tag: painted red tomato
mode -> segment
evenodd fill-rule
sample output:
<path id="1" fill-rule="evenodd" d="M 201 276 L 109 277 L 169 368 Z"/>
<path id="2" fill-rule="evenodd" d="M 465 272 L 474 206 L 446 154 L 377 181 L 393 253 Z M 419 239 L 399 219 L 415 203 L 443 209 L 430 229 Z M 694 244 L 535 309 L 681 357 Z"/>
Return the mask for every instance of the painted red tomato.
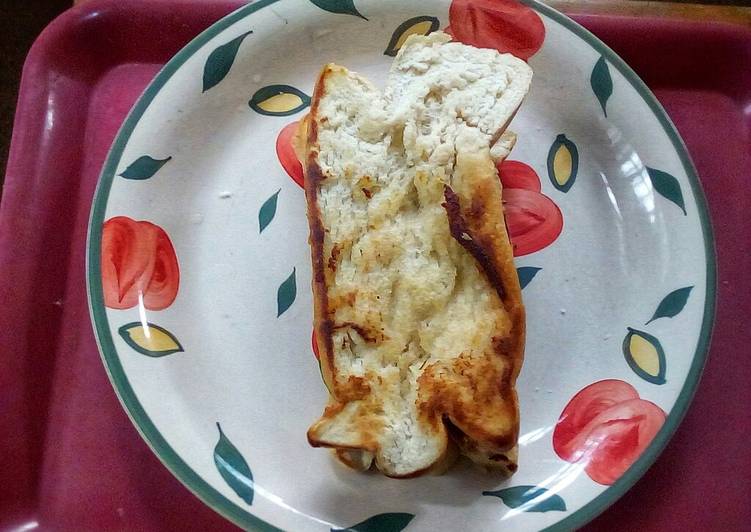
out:
<path id="1" fill-rule="evenodd" d="M 663 425 L 666 416 L 663 410 L 649 401 L 639 398 L 638 392 L 630 385 L 622 381 L 610 379 L 597 382 L 586 387 L 576 394 L 565 407 L 557 423 L 553 436 L 553 446 L 557 455 L 568 462 L 582 464 L 586 473 L 596 482 L 606 485 L 613 484 L 636 460 L 646 448 Z"/>
<path id="2" fill-rule="evenodd" d="M 503 160 L 496 164 L 501 181 L 504 188 L 513 188 L 529 190 L 537 192 L 541 192 L 541 181 L 534 169 L 525 163 L 519 161 L 509 160 Z"/>
<path id="3" fill-rule="evenodd" d="M 450 32 L 457 41 L 480 48 L 492 48 L 502 52 L 509 52 L 526 61 L 539 50 L 543 43 L 545 35 L 545 27 L 539 15 L 532 9 L 515 0 L 452 0 L 449 11 Z"/>
<path id="4" fill-rule="evenodd" d="M 320 356 L 318 348 L 317 337 L 314 328 L 312 335 L 312 347 L 313 353 L 316 359 L 320 361 Z"/>
<path id="5" fill-rule="evenodd" d="M 557 205 L 546 196 L 538 192 L 531 190 L 509 188 L 503 190 L 504 209 L 507 226 L 515 257 L 522 256 L 539 250 L 551 244 L 561 233 L 563 226 L 563 217 Z"/>
<path id="6" fill-rule="evenodd" d="M 293 148 L 292 141 L 298 126 L 297 120 L 285 126 L 278 135 L 276 143 L 276 152 L 281 165 L 288 174 L 299 186 L 304 187 L 304 177 L 302 165 L 298 159 Z"/>
<path id="7" fill-rule="evenodd" d="M 142 296 L 144 307 L 151 310 L 161 310 L 169 306 L 174 300 L 177 294 L 179 285 L 179 268 L 176 255 L 170 239 L 163 229 L 147 221 L 137 221 L 121 215 L 108 220 L 103 224 L 101 267 L 105 306 L 116 309 L 126 309 L 136 306 Z"/>
<path id="8" fill-rule="evenodd" d="M 624 381 L 612 379 L 600 381 L 581 390 L 568 403 L 557 422 L 554 441 L 554 448 L 557 454 L 565 460 L 572 462 L 577 461 L 581 453 L 575 444 L 577 436 L 597 415 L 621 402 L 637 399 L 639 395 L 635 388 Z"/>

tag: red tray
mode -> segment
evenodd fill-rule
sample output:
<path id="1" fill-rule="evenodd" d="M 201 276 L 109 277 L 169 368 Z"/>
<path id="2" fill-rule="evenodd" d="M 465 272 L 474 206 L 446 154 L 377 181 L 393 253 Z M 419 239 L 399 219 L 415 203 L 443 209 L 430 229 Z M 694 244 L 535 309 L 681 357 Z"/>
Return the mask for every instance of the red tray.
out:
<path id="1" fill-rule="evenodd" d="M 36 41 L 25 64 L 0 215 L 0 324 L 0 529 L 5 530 L 234 530 L 233 526 L 200 502 L 168 472 L 146 446 L 120 406 L 101 363 L 89 321 L 84 280 L 84 248 L 91 199 L 106 152 L 129 108 L 163 63 L 205 27 L 242 4 L 236 1 L 142 0 L 102 0 L 74 8 L 53 22 Z M 591 530 L 741 530 L 751 523 L 751 448 L 747 435 L 751 427 L 751 329 L 744 322 L 751 313 L 751 292 L 746 279 L 751 271 L 751 143 L 751 30 L 735 26 L 660 19 L 581 15 L 574 17 L 617 51 L 653 89 L 682 134 L 699 171 L 709 203 L 719 256 L 719 300 L 710 356 L 697 396 L 680 428 L 658 461 L 627 495 L 587 527 Z"/>

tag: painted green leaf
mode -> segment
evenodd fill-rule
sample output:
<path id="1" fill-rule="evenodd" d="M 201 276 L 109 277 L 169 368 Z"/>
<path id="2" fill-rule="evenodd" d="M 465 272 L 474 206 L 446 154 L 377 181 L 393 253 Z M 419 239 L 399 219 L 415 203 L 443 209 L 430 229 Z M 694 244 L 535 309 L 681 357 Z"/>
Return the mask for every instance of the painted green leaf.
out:
<path id="1" fill-rule="evenodd" d="M 558 190 L 562 192 L 568 192 L 575 182 L 578 171 L 579 154 L 576 145 L 563 134 L 558 134 L 555 139 L 549 150 L 546 163 L 549 178 L 553 186 Z"/>
<path id="2" fill-rule="evenodd" d="M 251 98 L 248 105 L 255 111 L 261 114 L 269 116 L 288 116 L 296 113 L 307 107 L 310 103 L 310 97 L 296 88 L 288 85 L 269 85 L 257 90 Z"/>
<path id="3" fill-rule="evenodd" d="M 683 197 L 680 185 L 677 179 L 673 176 L 663 171 L 647 167 L 648 174 L 652 183 L 653 188 L 661 195 L 681 208 L 684 214 L 687 215 Z"/>
<path id="4" fill-rule="evenodd" d="M 630 368 L 641 378 L 653 384 L 661 385 L 666 383 L 665 375 L 666 373 L 666 359 L 664 351 L 658 339 L 646 332 L 628 327 L 628 332 L 623 342 L 622 348 L 624 356 Z"/>
<path id="5" fill-rule="evenodd" d="M 273 219 L 276 213 L 277 204 L 277 200 L 280 190 L 279 190 L 268 198 L 264 203 L 259 211 L 259 233 L 263 231 Z"/>
<path id="6" fill-rule="evenodd" d="M 415 516 L 409 513 L 382 513 L 371 517 L 360 523 L 346 528 L 340 529 L 331 528 L 331 532 L 399 532 L 407 526 Z"/>
<path id="7" fill-rule="evenodd" d="M 357 10 L 354 4 L 353 0 L 309 0 L 316 6 L 324 10 L 332 13 L 353 15 L 361 18 L 367 21 L 368 19 Z"/>
<path id="8" fill-rule="evenodd" d="M 118 329 L 118 333 L 129 346 L 139 353 L 151 357 L 157 358 L 184 351 L 182 346 L 172 333 L 161 327 L 152 323 L 147 323 L 145 328 L 141 322 L 132 322 L 124 325 Z"/>
<path id="9" fill-rule="evenodd" d="M 645 324 L 648 324 L 657 319 L 665 317 L 672 318 L 681 312 L 685 306 L 693 286 L 689 286 L 672 291 L 661 301 L 651 319 Z"/>
<path id="10" fill-rule="evenodd" d="M 519 280 L 521 289 L 524 289 L 532 280 L 542 268 L 534 267 L 520 267 L 516 269 Z"/>
<path id="11" fill-rule="evenodd" d="M 221 476 L 238 496 L 245 501 L 248 505 L 252 505 L 254 493 L 254 483 L 252 474 L 249 466 L 239 451 L 225 435 L 218 421 L 216 424 L 219 431 L 219 439 L 214 449 L 214 462 Z"/>
<path id="12" fill-rule="evenodd" d="M 204 66 L 203 77 L 203 93 L 216 85 L 226 77 L 235 59 L 240 46 L 243 41 L 253 31 L 249 31 L 241 35 L 218 47 L 210 53 Z"/>
<path id="13" fill-rule="evenodd" d="M 511 508 L 520 508 L 524 511 L 531 512 L 566 511 L 566 505 L 564 500 L 558 494 L 550 494 L 548 489 L 536 486 L 528 485 L 521 485 L 494 491 L 484 491 L 482 495 L 499 497 L 505 505 Z"/>
<path id="14" fill-rule="evenodd" d="M 423 35 L 427 35 L 437 30 L 440 24 L 438 18 L 431 16 L 418 16 L 409 19 L 399 25 L 393 33 L 384 54 L 388 56 L 394 57 L 402 46 L 408 37 L 414 34 Z"/>
<path id="15" fill-rule="evenodd" d="M 295 267 L 289 277 L 279 286 L 277 294 L 277 304 L 278 312 L 277 317 L 281 316 L 292 304 L 295 300 L 296 296 L 296 270 Z"/>
<path id="16" fill-rule="evenodd" d="M 604 113 L 607 117 L 606 104 L 613 91 L 613 84 L 607 63 L 604 57 L 600 57 L 593 68 L 590 79 L 591 87 L 601 106 Z"/>
<path id="17" fill-rule="evenodd" d="M 173 158 L 170 156 L 163 159 L 156 159 L 144 154 L 132 163 L 121 173 L 119 175 L 125 179 L 138 180 L 143 180 L 151 178 L 159 169 Z"/>

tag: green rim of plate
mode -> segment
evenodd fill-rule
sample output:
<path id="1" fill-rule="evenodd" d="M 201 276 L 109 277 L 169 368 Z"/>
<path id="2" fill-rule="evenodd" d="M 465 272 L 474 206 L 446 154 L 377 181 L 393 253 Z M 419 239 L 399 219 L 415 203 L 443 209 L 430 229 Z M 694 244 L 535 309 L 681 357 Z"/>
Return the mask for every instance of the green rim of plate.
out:
<path id="1" fill-rule="evenodd" d="M 279 0 L 259 0 L 237 10 L 216 22 L 192 40 L 165 65 L 145 90 L 130 112 L 120 129 L 106 159 L 95 194 L 89 222 L 86 263 L 89 307 L 100 352 L 111 383 L 131 420 L 143 438 L 166 467 L 191 491 L 214 510 L 245 529 L 268 531 L 280 530 L 235 504 L 205 481 L 175 452 L 150 419 L 133 390 L 124 371 L 115 348 L 104 304 L 100 266 L 102 228 L 111 186 L 123 152 L 135 127 L 154 98 L 177 70 L 207 42 L 238 21 Z M 578 528 L 593 519 L 628 491 L 655 461 L 681 422 L 694 395 L 706 360 L 714 317 L 716 293 L 716 260 L 713 236 L 704 194 L 684 142 L 659 102 L 638 75 L 611 49 L 586 29 L 558 11 L 535 0 L 520 1 L 565 27 L 599 52 L 630 82 L 658 119 L 680 158 L 693 192 L 701 225 L 705 247 L 706 273 L 706 296 L 701 330 L 692 363 L 679 395 L 662 428 L 642 455 L 615 483 L 579 509 L 544 530 L 558 531 Z"/>

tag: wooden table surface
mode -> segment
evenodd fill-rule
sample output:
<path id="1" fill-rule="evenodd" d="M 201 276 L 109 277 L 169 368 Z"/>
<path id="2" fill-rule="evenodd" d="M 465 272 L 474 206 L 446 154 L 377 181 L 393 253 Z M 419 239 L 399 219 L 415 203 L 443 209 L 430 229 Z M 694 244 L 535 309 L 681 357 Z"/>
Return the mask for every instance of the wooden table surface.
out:
<path id="1" fill-rule="evenodd" d="M 545 3 L 565 13 L 597 13 L 639 16 L 659 16 L 685 18 L 696 20 L 713 20 L 741 24 L 751 27 L 751 7 L 743 6 L 743 2 L 736 2 L 732 5 L 705 4 L 685 2 L 600 0 L 547 0 Z"/>

